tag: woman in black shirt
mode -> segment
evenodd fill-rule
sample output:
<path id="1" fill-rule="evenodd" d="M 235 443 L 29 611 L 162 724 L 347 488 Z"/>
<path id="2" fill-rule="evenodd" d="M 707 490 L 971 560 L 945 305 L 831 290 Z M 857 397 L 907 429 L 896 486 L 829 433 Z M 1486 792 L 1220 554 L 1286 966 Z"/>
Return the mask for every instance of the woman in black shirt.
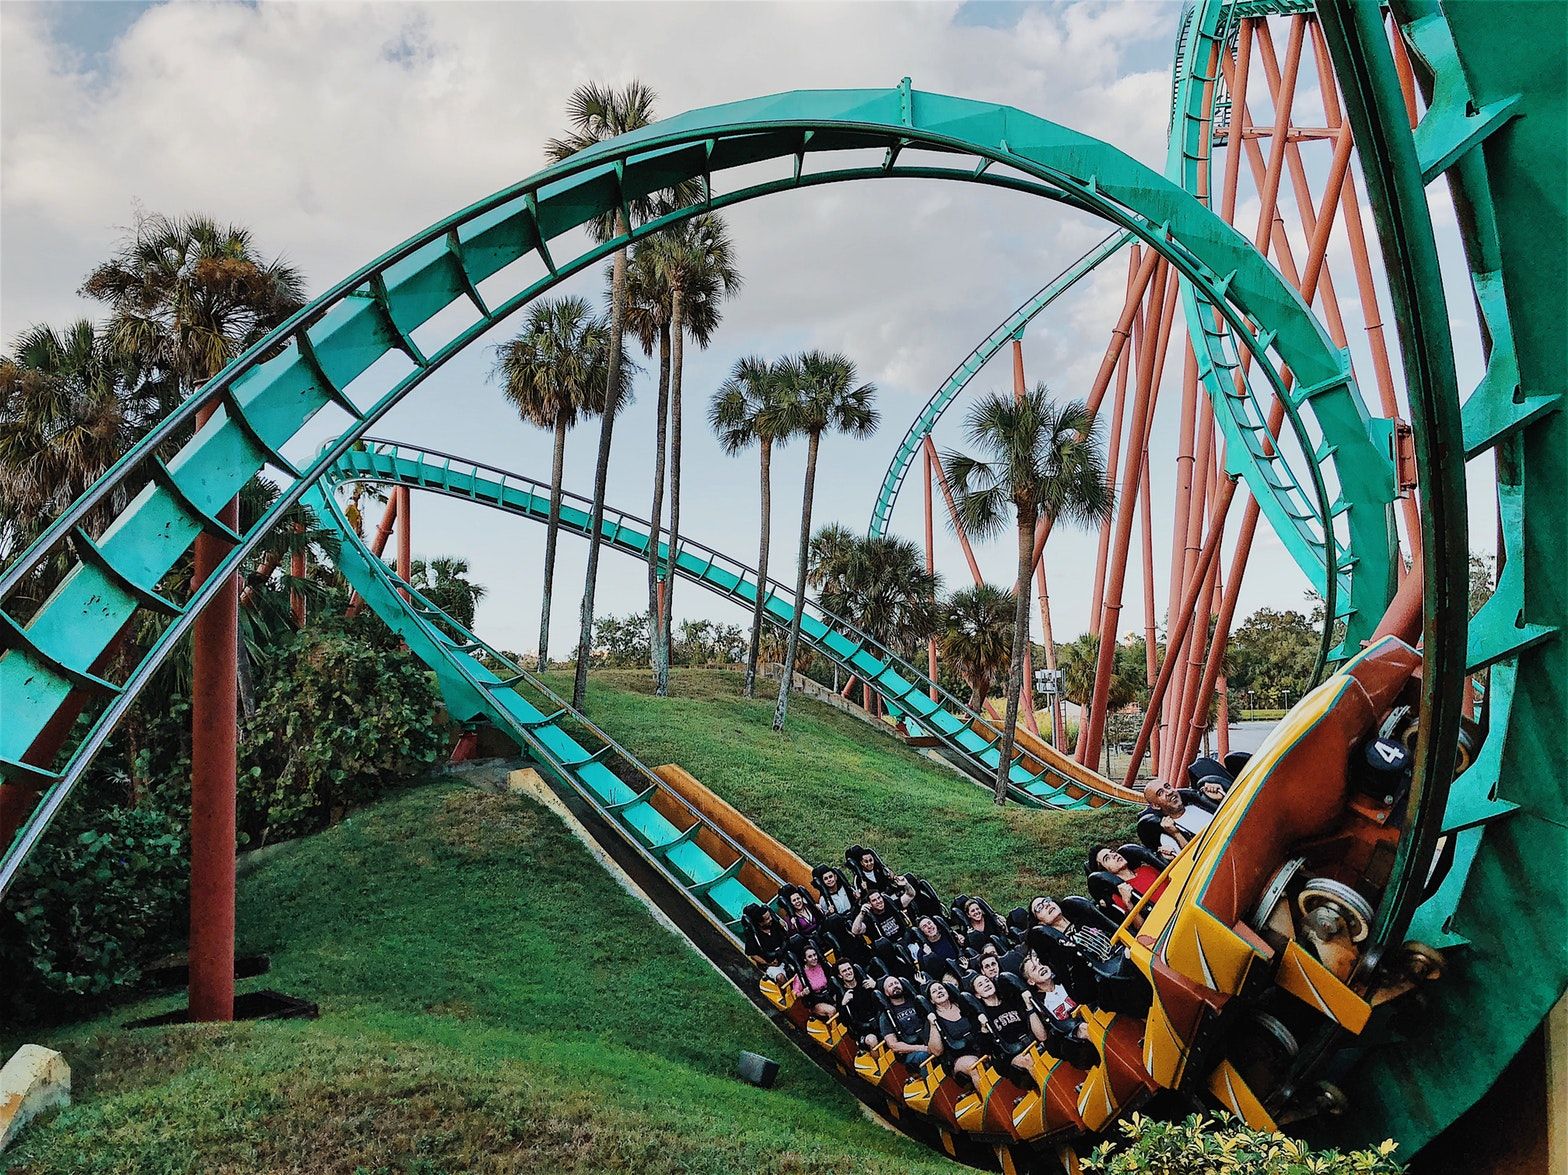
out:
<path id="1" fill-rule="evenodd" d="M 1026 1053 L 1030 1045 L 1045 1040 L 1046 1030 L 1028 995 L 1009 981 L 995 982 L 983 974 L 976 976 L 973 982 L 973 991 L 978 1003 L 981 1024 L 994 1040 L 997 1054 L 1008 1062 L 1015 1075 L 1031 1075 L 1032 1067 Z"/>
<path id="2" fill-rule="evenodd" d="M 972 1072 L 986 1052 L 986 1041 L 979 1022 L 979 1011 L 970 996 L 955 993 L 953 988 L 942 982 L 932 982 L 927 989 L 927 998 L 932 1010 L 928 1018 L 931 1026 L 930 1050 L 934 1056 L 946 1056 L 949 1071 L 973 1085 Z"/>

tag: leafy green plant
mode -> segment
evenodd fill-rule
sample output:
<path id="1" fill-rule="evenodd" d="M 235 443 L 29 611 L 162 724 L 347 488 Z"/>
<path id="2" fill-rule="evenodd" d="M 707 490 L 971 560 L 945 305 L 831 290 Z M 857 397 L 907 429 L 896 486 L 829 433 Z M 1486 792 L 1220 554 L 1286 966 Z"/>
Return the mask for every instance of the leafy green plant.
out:
<path id="1" fill-rule="evenodd" d="M 446 736 L 429 671 L 394 640 L 374 638 L 382 630 L 363 625 L 343 629 L 329 628 L 304 630 L 281 654 L 254 717 L 243 730 L 239 827 L 254 845 L 320 830 L 348 809 L 379 797 L 396 783 L 419 775 L 436 762 Z"/>
<path id="2" fill-rule="evenodd" d="M 163 945 L 183 920 L 188 884 L 185 826 L 160 809 L 116 807 L 86 811 L 74 804 L 49 836 L 33 852 L 16 887 L 0 906 L 0 990 L 7 993 L 1 1005 L 54 1003 L 58 997 L 96 996 L 139 980 L 142 962 Z"/>
<path id="3" fill-rule="evenodd" d="M 1387 1140 L 1375 1147 L 1346 1153 L 1336 1150 L 1312 1151 L 1304 1143 L 1280 1133 L 1254 1130 L 1227 1114 L 1212 1120 L 1200 1115 L 1191 1115 L 1181 1122 L 1169 1122 L 1134 1114 L 1118 1126 L 1126 1141 L 1100 1143 L 1083 1162 L 1083 1170 L 1090 1175 L 1322 1175 L 1396 1175 L 1404 1169 L 1391 1158 L 1398 1144 Z"/>

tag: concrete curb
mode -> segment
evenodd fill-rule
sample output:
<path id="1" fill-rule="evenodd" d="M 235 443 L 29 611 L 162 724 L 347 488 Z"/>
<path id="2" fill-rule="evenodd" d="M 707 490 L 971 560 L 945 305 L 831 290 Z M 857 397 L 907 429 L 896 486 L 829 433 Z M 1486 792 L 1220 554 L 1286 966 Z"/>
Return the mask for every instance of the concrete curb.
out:
<path id="1" fill-rule="evenodd" d="M 44 1112 L 70 1103 L 71 1076 L 69 1067 L 60 1053 L 36 1044 L 27 1044 L 20 1047 L 0 1071 L 0 1152 L 4 1151 L 20 1134 L 28 1122 Z"/>

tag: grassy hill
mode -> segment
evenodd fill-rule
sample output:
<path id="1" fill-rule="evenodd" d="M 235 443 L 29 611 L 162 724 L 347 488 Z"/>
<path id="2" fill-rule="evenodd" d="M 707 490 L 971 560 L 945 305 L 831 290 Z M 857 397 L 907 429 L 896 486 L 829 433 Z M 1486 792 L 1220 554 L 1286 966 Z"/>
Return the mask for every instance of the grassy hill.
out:
<path id="1" fill-rule="evenodd" d="M 720 976 L 618 887 L 553 817 L 525 800 L 444 783 L 412 789 L 266 861 L 241 884 L 240 950 L 271 954 L 272 974 L 244 986 L 270 986 L 320 1002 L 320 1021 L 122 1031 L 117 1025 L 180 1003 L 171 996 L 59 1031 L 0 1033 L 4 1047 L 35 1037 L 64 1051 L 73 1068 L 77 1104 L 36 1127 L 0 1163 L 13 1175 L 282 1175 L 454 1175 L 458 1172 L 884 1172 L 917 1175 L 957 1168 L 867 1119 L 852 1098 L 800 1055 Z M 649 763 L 677 761 L 810 860 L 835 860 L 851 840 L 876 845 L 893 866 L 926 874 L 943 893 L 982 892 L 1006 906 L 1037 892 L 1078 889 L 1086 845 L 1130 830 L 1127 810 L 1078 815 L 993 807 L 987 793 L 846 714 L 797 698 L 784 736 L 771 733 L 772 698 L 742 699 L 736 673 L 685 670 L 674 677 L 675 698 L 651 698 L 648 673 L 595 673 L 589 706 L 602 724 Z M 729 1075 L 741 1048 L 782 1058 L 783 1075 L 773 1091 L 754 1090 Z"/>
<path id="2" fill-rule="evenodd" d="M 315 1175 L 445 1175 L 460 1172 L 878 1172 L 919 1174 L 953 1169 L 937 1156 L 865 1119 L 854 1099 L 798 1054 L 708 963 L 659 926 L 608 877 L 553 816 L 522 799 L 441 783 L 416 789 L 366 811 L 264 863 L 241 887 L 241 950 L 271 953 L 273 973 L 245 986 L 270 986 L 320 1002 L 320 1020 L 124 1031 L 117 1024 L 173 1005 L 174 999 L 147 1002 L 98 1021 L 45 1035 L 73 1065 L 77 1104 L 31 1130 L 0 1162 L 10 1175 L 311 1173 Z M 782 1058 L 782 1078 L 772 1091 L 755 1090 L 730 1076 L 740 1048 Z"/>
<path id="3" fill-rule="evenodd" d="M 605 729 L 650 765 L 674 761 L 812 863 L 840 863 L 844 848 L 853 842 L 875 846 L 893 868 L 925 875 L 945 897 L 978 892 L 1005 909 L 1039 893 L 1083 892 L 1083 861 L 1092 843 L 1132 838 L 1135 812 L 1123 807 L 1081 813 L 1029 810 L 1010 804 L 998 810 L 987 791 L 854 717 L 808 699 L 793 698 L 786 732 L 777 736 L 771 729 L 776 684 L 764 682 L 756 700 L 742 697 L 740 674 L 725 670 L 683 670 L 672 675 L 672 697 L 653 698 L 649 672 L 600 671 L 590 676 L 588 710 Z"/>

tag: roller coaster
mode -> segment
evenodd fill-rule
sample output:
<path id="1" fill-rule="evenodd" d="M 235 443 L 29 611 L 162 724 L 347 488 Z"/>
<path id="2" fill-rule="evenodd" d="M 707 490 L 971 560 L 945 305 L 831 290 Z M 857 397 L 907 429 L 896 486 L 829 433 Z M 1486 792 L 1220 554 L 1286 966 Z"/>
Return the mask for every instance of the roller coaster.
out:
<path id="1" fill-rule="evenodd" d="M 1568 986 L 1564 755 L 1567 601 L 1558 564 L 1568 538 L 1559 482 L 1568 462 L 1561 373 L 1568 106 L 1561 55 L 1524 49 L 1563 43 L 1564 11 L 1551 4 L 1365 4 L 1198 0 L 1182 9 L 1164 176 L 1105 144 L 1021 110 L 913 89 L 797 91 L 696 110 L 590 148 L 443 219 L 341 280 L 237 359 L 167 417 L 0 573 L 0 810 L 2 894 L 131 704 L 287 508 L 304 499 L 343 539 L 338 565 L 354 591 L 433 669 L 454 718 L 489 721 L 515 740 L 705 951 L 801 1031 L 801 1044 L 898 1125 L 967 1161 L 1028 1169 L 1060 1143 L 1100 1134 L 1131 1109 L 1207 1105 L 1323 1140 L 1397 1139 L 1409 1153 L 1431 1141 L 1488 1090 Z M 1032 1090 L 989 1068 L 966 1086 L 935 1064 L 914 1072 L 810 1015 L 783 988 L 746 975 L 742 915 L 797 878 L 735 828 L 399 579 L 344 521 L 337 491 L 355 481 L 432 491 L 542 521 L 549 493 L 525 475 L 368 436 L 376 421 L 469 344 L 564 279 L 685 217 L 782 192 L 890 176 L 986 185 L 1051 200 L 1107 221 L 1113 233 L 1009 316 L 941 384 L 900 445 L 870 516 L 872 533 L 886 533 L 900 489 L 923 452 L 929 503 L 933 427 L 977 372 L 1077 281 L 1126 252 L 1128 297 L 1088 399 L 1128 430 L 1121 510 L 1102 538 L 1095 610 L 1113 638 L 1140 489 L 1148 519 L 1147 428 L 1179 297 L 1187 343 L 1168 650 L 1126 780 L 1097 775 L 1093 722 L 1071 755 L 1055 740 L 1026 738 L 1010 777 L 1015 800 L 1071 810 L 1124 802 L 1144 751 L 1180 765 L 1224 644 L 1187 633 L 1229 613 L 1256 522 L 1265 518 L 1325 603 L 1320 679 L 1249 762 L 1209 828 L 1181 852 L 1116 933 L 1128 981 L 1081 1011 L 1095 1060 L 1032 1053 Z M 844 620 L 806 601 L 801 638 L 878 694 L 894 728 L 980 780 L 997 766 L 1000 726 Z M 1357 271 L 1381 411 L 1367 409 L 1326 260 L 1336 209 L 1360 217 L 1350 163 L 1358 161 L 1383 263 L 1378 282 Z M 1453 201 L 1485 364 L 1463 397 L 1430 197 L 1442 178 Z M 786 625 L 794 595 L 685 536 L 660 552 L 675 573 Z M 1500 573 L 1491 599 L 1469 616 L 1467 462 L 1494 461 Z M 646 559 L 652 530 L 636 518 L 570 499 L 562 528 Z M 701 199 L 587 246 L 574 229 L 643 197 L 689 181 Z M 1325 126 L 1301 128 L 1290 120 L 1297 71 L 1309 52 L 1318 67 Z M 243 533 L 226 505 L 264 470 L 281 488 L 275 503 Z M 1241 160 L 1251 161 L 1263 210 L 1253 240 L 1232 228 Z M 1315 209 L 1297 147 L 1313 138 L 1333 147 L 1323 203 Z M 1273 127 L 1252 125 L 1247 100 L 1255 42 L 1272 90 Z M 1225 515 L 1240 483 L 1247 495 L 1237 564 L 1218 576 Z M 1298 266 L 1276 206 L 1286 180 L 1296 188 L 1308 250 Z M 1408 423 L 1400 416 L 1376 298 L 1390 300 Z M 205 577 L 184 597 L 165 584 L 194 545 Z M 304 461 L 289 458 L 297 437 L 328 422 L 333 439 Z M 42 567 L 66 561 L 70 571 L 41 602 L 28 591 Z M 130 626 L 157 616 L 156 635 L 131 650 Z M 1289 28 L 1283 64 L 1272 51 L 1270 18 Z M 1390 775 L 1366 755 L 1381 745 L 1400 769 Z M 1214 149 L 1225 145 L 1223 182 L 1214 184 Z M 102 676 L 117 650 L 124 678 Z"/>

